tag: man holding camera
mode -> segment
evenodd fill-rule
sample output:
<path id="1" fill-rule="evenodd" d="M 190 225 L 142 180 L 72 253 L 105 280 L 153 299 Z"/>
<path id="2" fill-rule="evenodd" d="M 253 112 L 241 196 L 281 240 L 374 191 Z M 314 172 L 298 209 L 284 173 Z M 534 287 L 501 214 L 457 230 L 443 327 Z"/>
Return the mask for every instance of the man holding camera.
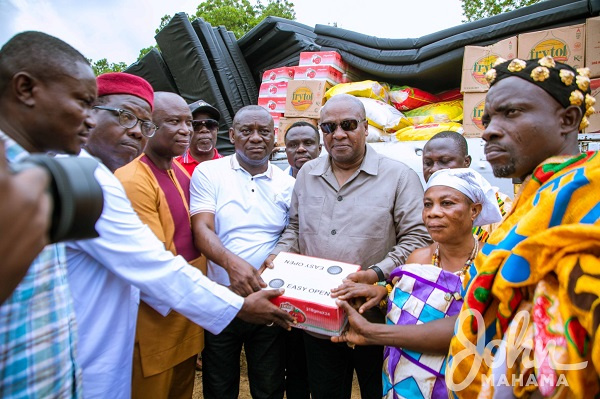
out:
<path id="1" fill-rule="evenodd" d="M 91 118 L 91 106 L 96 96 L 96 81 L 91 68 L 85 57 L 65 43 L 51 36 L 38 32 L 23 32 L 10 39 L 0 50 L 0 139 L 5 142 L 8 162 L 19 162 L 32 153 L 55 152 L 77 154 L 94 124 Z M 76 349 L 75 318 L 67 280 L 64 245 L 54 244 L 45 247 L 31 264 L 23 279 L 0 307 L 0 397 L 34 397 L 81 398 L 81 373 L 75 358 Z M 21 248 L 19 236 L 3 237 L 3 242 L 11 242 L 15 254 Z M 39 249 L 39 245 L 23 250 L 34 253 Z M 39 232 L 27 231 L 34 237 Z M 24 214 L 27 209 L 19 209 Z"/>

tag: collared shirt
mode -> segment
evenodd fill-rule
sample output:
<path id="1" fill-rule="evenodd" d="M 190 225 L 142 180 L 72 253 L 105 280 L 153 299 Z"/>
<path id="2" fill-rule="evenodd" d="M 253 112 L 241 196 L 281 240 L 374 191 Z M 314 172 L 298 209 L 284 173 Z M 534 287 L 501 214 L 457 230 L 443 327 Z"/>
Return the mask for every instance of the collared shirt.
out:
<path id="1" fill-rule="evenodd" d="M 183 155 L 175 158 L 175 161 L 179 162 L 186 170 L 191 176 L 196 166 L 200 164 L 197 160 L 193 158 L 191 154 L 189 148 Z M 214 155 L 212 160 L 223 158 L 223 156 L 218 152 L 216 148 L 214 148 Z"/>
<path id="2" fill-rule="evenodd" d="M 226 248 L 258 269 L 274 247 L 281 233 L 287 224 L 290 200 L 295 180 L 279 168 L 269 163 L 266 172 L 253 176 L 240 166 L 235 154 L 221 159 L 200 164 L 192 174 L 190 193 L 191 200 L 190 209 L 191 216 L 205 211 L 215 214 L 215 232 Z M 225 269 L 209 260 L 208 265 L 208 277 L 221 284 L 230 285 L 229 277 Z"/>
<path id="3" fill-rule="evenodd" d="M 380 267 L 386 276 L 396 267 L 403 264 L 412 251 L 430 244 L 431 240 L 422 221 L 423 189 L 416 173 L 405 164 L 380 155 L 367 145 L 363 164 L 341 188 L 331 168 L 330 157 L 320 157 L 305 163 L 298 173 L 293 192 L 290 213 L 290 222 L 273 253 L 285 251 L 361 265 L 363 269 L 374 264 Z"/>
<path id="4" fill-rule="evenodd" d="M 293 177 L 293 170 L 291 166 L 288 166 L 285 170 L 284 168 L 284 172 L 289 175 Z"/>
<path id="5" fill-rule="evenodd" d="M 103 189 L 104 207 L 100 218 L 95 226 L 100 236 L 94 239 L 74 241 L 67 244 L 68 276 L 73 296 L 80 335 L 78 360 L 83 370 L 85 398 L 130 398 L 133 349 L 140 290 L 146 295 L 172 308 L 216 335 L 236 316 L 244 300 L 227 289 L 209 280 L 197 269 L 189 266 L 183 258 L 165 250 L 164 245 L 140 219 L 133 209 L 120 182 L 105 166 L 100 164 L 95 171 L 95 176 Z M 83 149 L 80 157 L 90 157 Z"/>
<path id="6" fill-rule="evenodd" d="M 9 297 L 0 306 L 0 397 L 21 398 L 81 398 L 81 372 L 76 362 L 76 327 L 74 311 L 66 275 L 65 250 L 63 244 L 53 244 L 45 247 L 33 262 L 24 278 Z M 30 154 L 0 131 L 0 140 L 5 142 L 7 158 L 10 162 L 18 162 Z"/>

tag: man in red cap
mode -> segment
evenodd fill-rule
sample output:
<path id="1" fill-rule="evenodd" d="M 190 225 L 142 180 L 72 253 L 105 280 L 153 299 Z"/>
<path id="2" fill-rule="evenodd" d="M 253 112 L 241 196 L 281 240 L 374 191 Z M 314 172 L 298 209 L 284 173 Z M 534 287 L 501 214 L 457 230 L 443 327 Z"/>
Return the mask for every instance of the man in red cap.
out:
<path id="1" fill-rule="evenodd" d="M 216 145 L 220 116 L 220 112 L 214 107 L 201 99 L 189 105 L 189 108 L 192 113 L 193 121 L 193 133 L 190 142 L 189 149 L 182 155 L 175 158 L 188 172 L 191 176 L 197 165 L 204 161 L 222 158 L 223 157 L 217 150 Z"/>
<path id="2" fill-rule="evenodd" d="M 80 339 L 77 358 L 83 369 L 83 389 L 85 398 L 130 398 L 131 392 L 133 350 L 138 306 L 141 294 L 146 303 L 165 317 L 173 310 L 217 335 L 235 316 L 259 324 L 275 323 L 288 329 L 292 318 L 270 302 L 269 298 L 280 295 L 280 291 L 265 291 L 243 298 L 206 278 L 201 271 L 191 266 L 180 256 L 174 256 L 140 219 L 132 207 L 121 184 L 111 171 L 124 165 L 140 154 L 148 137 L 155 135 L 156 127 L 150 120 L 154 101 L 152 88 L 144 79 L 124 73 L 110 73 L 97 77 L 100 96 L 94 106 L 97 123 L 81 156 L 90 156 L 89 151 L 107 164 L 97 167 L 95 176 L 103 188 L 104 208 L 96 227 L 100 238 L 70 242 L 67 246 L 68 277 L 72 292 Z M 156 398 L 163 397 L 157 392 Z"/>

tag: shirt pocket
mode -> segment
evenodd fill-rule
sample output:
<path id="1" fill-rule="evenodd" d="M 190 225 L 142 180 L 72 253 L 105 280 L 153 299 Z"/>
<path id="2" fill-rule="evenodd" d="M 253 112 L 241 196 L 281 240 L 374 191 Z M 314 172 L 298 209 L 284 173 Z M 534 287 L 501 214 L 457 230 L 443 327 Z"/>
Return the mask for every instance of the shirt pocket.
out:
<path id="1" fill-rule="evenodd" d="M 298 197 L 299 204 L 298 209 L 298 215 L 300 230 L 300 234 L 316 234 L 318 233 L 325 202 L 325 197 L 308 196 Z"/>
<path id="2" fill-rule="evenodd" d="M 348 227 L 348 237 L 383 239 L 387 233 L 390 225 L 393 221 L 391 212 L 389 199 L 385 196 L 367 197 L 363 196 L 354 200 L 354 212 L 355 216 Z"/>

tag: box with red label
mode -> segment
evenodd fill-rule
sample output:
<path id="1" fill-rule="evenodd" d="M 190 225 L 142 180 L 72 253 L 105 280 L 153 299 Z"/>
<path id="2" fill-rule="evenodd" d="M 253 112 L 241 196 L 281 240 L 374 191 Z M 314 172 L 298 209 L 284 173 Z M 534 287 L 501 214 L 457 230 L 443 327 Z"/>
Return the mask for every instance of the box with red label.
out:
<path id="1" fill-rule="evenodd" d="M 341 83 L 343 80 L 343 73 L 333 67 L 328 65 L 320 66 L 314 65 L 309 66 L 294 66 L 294 80 L 325 80 L 334 85 Z"/>
<path id="2" fill-rule="evenodd" d="M 267 70 L 263 73 L 262 80 L 263 83 L 266 82 L 285 81 L 294 79 L 294 71 L 293 67 L 283 67 L 279 68 Z"/>
<path id="3" fill-rule="evenodd" d="M 285 117 L 294 117 L 319 118 L 321 108 L 325 101 L 324 97 L 326 92 L 331 86 L 330 82 L 323 80 L 293 80 L 288 83 L 288 89 L 285 104 Z"/>
<path id="4" fill-rule="evenodd" d="M 280 125 L 280 120 L 283 118 L 284 114 L 282 113 L 278 113 L 270 112 L 274 122 L 274 128 L 278 128 Z"/>
<path id="5" fill-rule="evenodd" d="M 491 68 L 498 58 L 511 59 L 517 57 L 517 37 L 515 36 L 498 42 L 492 45 L 484 47 L 476 46 L 465 46 L 463 60 L 461 84 L 461 92 L 480 92 L 487 91 L 489 86 L 485 78 L 486 72 Z"/>
<path id="6" fill-rule="evenodd" d="M 485 102 L 485 97 L 487 93 L 465 93 L 463 100 L 463 129 L 464 131 L 463 136 L 467 138 L 481 138 L 482 134 L 485 129 L 482 123 L 481 118 L 483 114 Z"/>
<path id="7" fill-rule="evenodd" d="M 348 68 L 347 64 L 343 61 L 341 55 L 334 51 L 324 51 L 320 52 L 301 52 L 299 56 L 299 66 L 322 65 L 329 65 L 339 70 L 342 74 L 346 72 Z"/>
<path id="8" fill-rule="evenodd" d="M 276 82 L 269 82 L 261 83 L 259 90 L 259 97 L 281 97 L 285 98 L 287 91 L 288 81 L 278 81 Z"/>
<path id="9" fill-rule="evenodd" d="M 586 44 L 585 65 L 590 69 L 591 77 L 600 77 L 600 17 L 596 17 L 587 19 L 586 26 Z"/>
<path id="10" fill-rule="evenodd" d="M 570 26 L 541 31 L 522 34 L 518 35 L 518 58 L 525 60 L 531 59 L 542 58 L 547 55 L 552 56 L 554 60 L 571 65 L 575 68 L 579 68 L 584 66 L 585 45 L 585 39 L 586 33 L 585 24 L 579 24 Z"/>
<path id="11" fill-rule="evenodd" d="M 589 123 L 590 123 L 588 127 L 584 130 L 587 133 L 600 132 L 600 78 L 595 79 L 591 79 L 590 84 L 591 94 L 596 100 L 595 112 L 592 115 L 588 116 Z"/>
<path id="12" fill-rule="evenodd" d="M 286 98 L 268 97 L 258 97 L 258 105 L 266 108 L 269 112 L 274 113 L 284 113 L 285 111 Z"/>
<path id="13" fill-rule="evenodd" d="M 265 270 L 261 276 L 268 289 L 284 288 L 286 293 L 273 299 L 272 302 L 295 317 L 297 323 L 292 326 L 302 329 L 329 336 L 339 335 L 343 330 L 347 321 L 347 316 L 336 304 L 334 299 L 330 296 L 332 288 L 338 287 L 346 276 L 361 269 L 358 265 L 311 257 L 281 251 L 274 260 L 274 268 Z"/>

